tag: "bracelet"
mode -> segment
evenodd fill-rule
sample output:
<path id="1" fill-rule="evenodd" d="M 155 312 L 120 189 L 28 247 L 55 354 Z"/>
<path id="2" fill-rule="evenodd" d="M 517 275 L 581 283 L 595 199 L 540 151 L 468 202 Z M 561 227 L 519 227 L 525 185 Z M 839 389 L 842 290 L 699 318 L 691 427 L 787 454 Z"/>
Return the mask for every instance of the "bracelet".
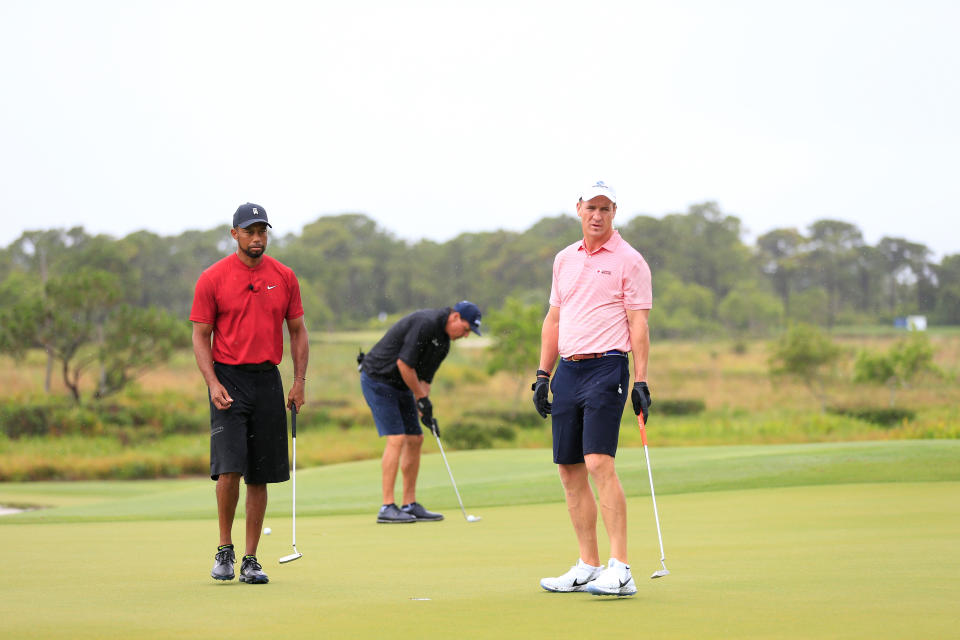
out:
<path id="1" fill-rule="evenodd" d="M 548 372 L 541 369 L 538 369 L 536 373 L 536 377 L 543 377 L 550 378 L 551 374 Z"/>
<path id="2" fill-rule="evenodd" d="M 297 379 L 301 380 L 306 381 L 306 378 L 302 376 L 294 376 L 294 379 L 297 380 Z"/>

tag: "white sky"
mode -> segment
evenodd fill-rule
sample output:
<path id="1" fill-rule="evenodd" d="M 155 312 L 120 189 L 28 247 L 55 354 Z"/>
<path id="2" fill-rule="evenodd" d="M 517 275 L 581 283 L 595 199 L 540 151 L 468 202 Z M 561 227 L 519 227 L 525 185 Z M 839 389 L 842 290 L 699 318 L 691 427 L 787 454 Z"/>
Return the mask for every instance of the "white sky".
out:
<path id="1" fill-rule="evenodd" d="M 237 205 L 250 200 L 267 208 L 276 233 L 296 232 L 322 214 L 363 212 L 400 237 L 445 240 L 463 231 L 526 228 L 543 216 L 573 211 L 577 190 L 600 178 L 617 188 L 621 222 L 638 213 L 660 216 L 712 199 L 756 236 L 779 226 L 804 228 L 816 219 L 837 218 L 857 224 L 871 244 L 888 234 L 927 244 L 937 257 L 960 251 L 960 36 L 960 2 L 925 0 L 772 0 L 387 2 L 89 1 L 1 0 L 0 13 L 0 200 L 5 211 L 4 247 L 26 229 L 83 225 L 88 231 L 119 236 L 144 228 L 166 235 L 228 223 Z"/>

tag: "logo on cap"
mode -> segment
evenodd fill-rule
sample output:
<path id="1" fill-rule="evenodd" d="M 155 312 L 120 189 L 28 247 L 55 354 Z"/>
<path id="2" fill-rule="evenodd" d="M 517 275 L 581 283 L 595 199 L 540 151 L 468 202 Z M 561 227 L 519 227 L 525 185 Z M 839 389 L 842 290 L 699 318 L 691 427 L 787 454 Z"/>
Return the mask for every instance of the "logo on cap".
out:
<path id="1" fill-rule="evenodd" d="M 582 201 L 586 201 L 598 196 L 605 196 L 615 204 L 616 202 L 616 196 L 613 188 L 606 184 L 605 181 L 600 180 L 583 190 L 580 194 L 579 199 Z"/>
<path id="2" fill-rule="evenodd" d="M 264 223 L 269 227 L 268 215 L 265 209 L 260 205 L 252 203 L 247 203 L 238 207 L 233 218 L 233 226 L 236 228 L 245 228 L 256 223 Z"/>
<path id="3" fill-rule="evenodd" d="M 472 331 L 478 335 L 481 335 L 479 328 L 481 324 L 481 314 L 479 308 L 474 304 L 465 300 L 458 303 L 454 306 L 454 310 L 460 314 L 462 319 L 468 322 Z"/>

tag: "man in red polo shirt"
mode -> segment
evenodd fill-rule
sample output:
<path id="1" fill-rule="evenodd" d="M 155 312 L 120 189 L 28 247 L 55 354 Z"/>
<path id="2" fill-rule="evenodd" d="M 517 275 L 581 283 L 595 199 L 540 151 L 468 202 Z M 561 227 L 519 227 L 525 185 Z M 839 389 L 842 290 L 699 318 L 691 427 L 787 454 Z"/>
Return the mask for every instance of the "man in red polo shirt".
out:
<path id="1" fill-rule="evenodd" d="M 309 347 L 298 281 L 292 270 L 265 254 L 269 224 L 264 207 L 247 202 L 235 211 L 231 233 L 238 246 L 236 252 L 210 266 L 198 279 L 190 318 L 193 323 L 193 345 L 196 359 L 209 391 L 211 419 L 211 478 L 216 481 L 220 541 L 211 575 L 216 580 L 233 580 L 235 556 L 232 540 L 232 527 L 239 496 L 239 482 L 242 475 L 246 485 L 246 544 L 239 581 L 254 584 L 269 582 L 256 557 L 267 501 L 267 484 L 289 480 L 286 407 L 298 412 L 303 403 Z M 286 320 L 293 359 L 294 380 L 285 403 L 281 378 L 277 367 L 283 356 L 283 324 Z"/>
<path id="2" fill-rule="evenodd" d="M 558 467 L 579 549 L 579 560 L 565 575 L 541 579 L 541 588 L 556 592 L 587 591 L 595 595 L 631 596 L 637 592 L 627 557 L 626 500 L 614 464 L 621 418 L 629 382 L 628 353 L 632 351 L 635 381 L 631 394 L 634 411 L 647 417 L 651 397 L 646 383 L 649 346 L 648 318 L 652 303 L 651 273 L 643 257 L 613 229 L 617 200 L 613 189 L 599 181 L 581 192 L 577 207 L 584 238 L 559 252 L 554 261 L 550 308 L 542 326 L 540 366 L 533 386 L 535 407 L 543 418 L 552 413 L 554 460 Z M 606 569 L 600 562 L 597 538 L 597 504 L 588 479 L 593 479 L 610 545 L 610 557 Z M 559 355 L 561 360 L 551 383 L 550 376 Z M 548 384 L 553 394 L 552 405 L 547 398 Z"/>

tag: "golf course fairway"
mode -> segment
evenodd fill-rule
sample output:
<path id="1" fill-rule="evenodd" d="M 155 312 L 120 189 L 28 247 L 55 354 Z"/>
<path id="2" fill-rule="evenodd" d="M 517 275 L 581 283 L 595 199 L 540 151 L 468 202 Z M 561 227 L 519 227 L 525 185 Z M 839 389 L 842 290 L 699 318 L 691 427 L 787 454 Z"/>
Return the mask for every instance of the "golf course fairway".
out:
<path id="1" fill-rule="evenodd" d="M 272 487 L 266 523 L 274 532 L 262 538 L 258 554 L 271 584 L 215 583 L 209 576 L 217 537 L 212 483 L 206 479 L 142 482 L 0 484 L 0 503 L 54 505 L 44 509 L 0 518 L 5 575 L 0 585 L 0 629 L 4 638 L 434 638 L 565 638 L 590 637 L 705 638 L 947 638 L 960 636 L 957 573 L 960 562 L 960 441 L 911 441 L 651 450 L 669 577 L 648 580 L 661 563 L 642 449 L 621 450 L 617 461 L 628 496 L 630 559 L 639 592 L 631 599 L 548 593 L 539 588 L 539 578 L 564 572 L 576 561 L 576 544 L 549 452 L 538 450 L 453 452 L 448 456 L 468 512 L 483 517 L 479 523 L 464 522 L 439 455 L 424 456 L 420 501 L 447 514 L 443 523 L 375 525 L 378 479 L 376 460 L 298 471 L 297 546 L 304 558 L 280 567 L 276 559 L 291 552 L 290 484 Z M 242 525 L 234 525 L 235 541 L 242 548 Z"/>

